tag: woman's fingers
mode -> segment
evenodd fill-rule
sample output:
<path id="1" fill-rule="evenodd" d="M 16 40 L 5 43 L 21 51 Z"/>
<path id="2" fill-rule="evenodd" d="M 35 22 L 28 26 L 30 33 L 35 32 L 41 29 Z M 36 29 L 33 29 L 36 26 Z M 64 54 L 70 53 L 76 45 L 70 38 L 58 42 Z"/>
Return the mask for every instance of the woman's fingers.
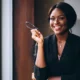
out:
<path id="1" fill-rule="evenodd" d="M 31 32 L 33 37 L 34 34 L 35 37 L 39 37 L 39 36 L 41 33 L 36 29 L 32 29 Z"/>
<path id="2" fill-rule="evenodd" d="M 32 73 L 32 80 L 36 80 L 34 76 L 34 73 Z"/>
<path id="3" fill-rule="evenodd" d="M 51 77 L 49 78 L 47 79 L 49 80 L 61 80 L 61 77 Z"/>
<path id="4" fill-rule="evenodd" d="M 42 42 L 43 40 L 43 35 L 40 33 L 41 32 L 36 29 L 32 29 L 31 31 L 32 35 L 32 39 L 33 39 L 37 42 Z"/>

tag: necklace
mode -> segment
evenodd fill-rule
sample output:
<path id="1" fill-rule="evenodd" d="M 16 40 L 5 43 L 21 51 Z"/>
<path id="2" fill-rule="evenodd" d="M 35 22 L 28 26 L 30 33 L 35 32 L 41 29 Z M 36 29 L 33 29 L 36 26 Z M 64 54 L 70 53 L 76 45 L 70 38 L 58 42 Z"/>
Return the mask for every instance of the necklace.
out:
<path id="1" fill-rule="evenodd" d="M 63 45 L 63 42 L 59 41 L 59 43 L 58 44 L 61 49 Z"/>
<path id="2" fill-rule="evenodd" d="M 63 45 L 58 46 L 61 48 L 62 46 Z"/>
<path id="3" fill-rule="evenodd" d="M 60 61 L 61 55 L 58 54 L 58 58 Z"/>

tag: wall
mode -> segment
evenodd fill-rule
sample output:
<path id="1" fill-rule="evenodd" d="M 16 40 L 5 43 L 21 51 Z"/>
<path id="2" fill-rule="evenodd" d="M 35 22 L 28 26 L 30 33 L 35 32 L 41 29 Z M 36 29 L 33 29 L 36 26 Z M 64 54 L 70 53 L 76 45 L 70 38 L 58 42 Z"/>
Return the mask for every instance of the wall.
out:
<path id="1" fill-rule="evenodd" d="M 79 32 L 80 28 L 80 7 L 79 9 L 80 5 L 80 0 L 63 0 L 66 2 L 72 5 L 75 10 L 77 14 L 77 21 L 73 28 L 72 27 L 72 32 L 77 35 L 80 36 L 80 30 Z"/>
<path id="2" fill-rule="evenodd" d="M 13 52 L 12 54 L 13 49 L 12 42 L 12 34 L 13 36 L 12 31 L 13 33 L 12 24 L 12 0 L 2 0 L 1 4 L 2 4 L 0 8 L 2 8 L 1 11 L 2 16 L 1 14 L 1 21 L 2 19 L 1 23 L 2 21 L 2 26 L 0 26 L 1 28 L 1 45 L 2 49 L 1 47 L 2 51 L 1 49 L 2 53 L 1 55 L 2 59 L 1 57 L 2 61 L 1 59 L 2 63 L 2 70 L 1 68 L 2 72 L 2 80 L 12 80 L 12 72 L 13 74 L 12 70 L 12 66 L 13 66 L 12 62 L 13 56 L 12 58 Z"/>
<path id="3" fill-rule="evenodd" d="M 0 80 L 1 80 L 2 76 L 2 71 L 1 73 L 2 68 L 1 64 L 2 66 L 2 57 L 1 50 L 2 52 L 1 48 L 2 50 L 1 43 L 1 35 L 2 31 L 1 30 L 1 26 L 0 29 Z M 0 27 L 2 23 L 1 24 L 2 20 L 1 22 L 1 17 L 2 13 L 1 12 L 2 8 L 1 7 L 2 7 L 1 0 L 0 0 Z"/>
<path id="4" fill-rule="evenodd" d="M 13 0 L 13 68 L 14 74 L 13 79 L 16 80 L 31 80 L 32 66 L 33 68 L 32 63 L 33 63 L 32 60 L 32 50 L 31 52 L 32 48 L 32 42 L 30 30 L 26 27 L 26 23 L 25 25 L 26 20 L 31 22 L 34 23 L 34 0 Z"/>

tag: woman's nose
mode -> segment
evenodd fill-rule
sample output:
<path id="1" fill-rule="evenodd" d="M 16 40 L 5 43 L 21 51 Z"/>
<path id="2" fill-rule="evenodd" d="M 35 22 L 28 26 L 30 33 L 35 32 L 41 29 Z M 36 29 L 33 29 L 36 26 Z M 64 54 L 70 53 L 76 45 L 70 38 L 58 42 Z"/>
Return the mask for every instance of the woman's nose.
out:
<path id="1" fill-rule="evenodd" d="M 58 24 L 59 23 L 58 19 L 55 19 L 54 22 L 54 24 Z"/>

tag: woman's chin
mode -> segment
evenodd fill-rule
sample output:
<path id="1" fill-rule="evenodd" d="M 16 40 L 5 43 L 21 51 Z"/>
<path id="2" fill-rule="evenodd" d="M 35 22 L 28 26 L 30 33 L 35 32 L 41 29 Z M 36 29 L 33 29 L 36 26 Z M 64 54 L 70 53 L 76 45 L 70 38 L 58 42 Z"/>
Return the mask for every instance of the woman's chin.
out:
<path id="1" fill-rule="evenodd" d="M 60 32 L 54 32 L 55 35 L 60 35 L 62 33 Z"/>

